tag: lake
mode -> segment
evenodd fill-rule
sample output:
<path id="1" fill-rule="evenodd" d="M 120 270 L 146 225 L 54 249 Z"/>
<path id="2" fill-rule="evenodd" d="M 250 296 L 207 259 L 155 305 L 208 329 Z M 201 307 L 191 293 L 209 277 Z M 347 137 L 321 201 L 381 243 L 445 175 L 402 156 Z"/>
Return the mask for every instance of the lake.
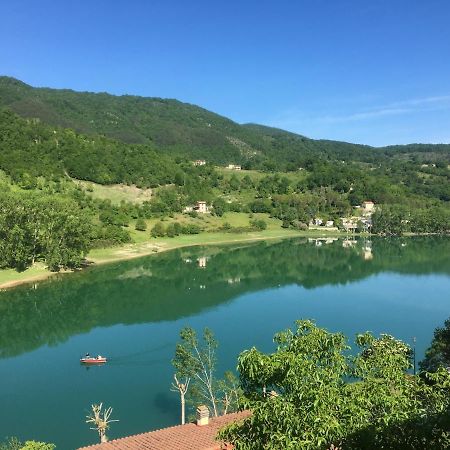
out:
<path id="1" fill-rule="evenodd" d="M 370 240 L 319 240 L 297 239 L 236 245 L 185 248 L 140 259 L 91 268 L 79 273 L 60 276 L 38 284 L 24 286 L 0 293 L 0 440 L 7 436 L 54 442 L 59 450 L 97 443 L 97 434 L 84 422 L 91 404 L 101 402 L 114 408 L 113 417 L 121 420 L 111 425 L 110 438 L 138 433 L 175 424 L 179 421 L 178 395 L 169 390 L 173 374 L 171 363 L 180 329 L 188 325 L 200 331 L 207 325 L 214 331 L 219 342 L 219 373 L 236 367 L 237 354 L 253 345 L 265 351 L 273 350 L 272 336 L 275 332 L 292 326 L 296 319 L 309 318 L 332 331 L 342 331 L 352 340 L 357 333 L 369 330 L 375 333 L 387 332 L 411 344 L 413 336 L 417 338 L 417 360 L 421 359 L 432 338 L 433 331 L 450 316 L 450 239 L 445 237 L 418 237 L 414 238 L 374 238 Z M 105 367 L 81 367 L 78 358 L 86 353 L 107 355 L 111 360 Z"/>

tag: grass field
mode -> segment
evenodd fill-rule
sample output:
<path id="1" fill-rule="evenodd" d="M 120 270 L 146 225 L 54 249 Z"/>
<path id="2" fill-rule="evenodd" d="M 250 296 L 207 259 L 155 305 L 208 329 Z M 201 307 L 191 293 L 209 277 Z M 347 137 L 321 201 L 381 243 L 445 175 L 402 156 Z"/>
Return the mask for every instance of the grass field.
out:
<path id="1" fill-rule="evenodd" d="M 225 177 L 223 179 L 230 179 L 234 174 L 241 181 L 245 176 L 249 176 L 254 183 L 256 183 L 266 176 L 270 176 L 275 174 L 263 172 L 255 170 L 233 170 L 221 167 L 217 167 L 216 170 Z M 307 176 L 308 172 L 304 170 L 300 171 L 283 173 L 276 173 L 283 177 L 287 177 L 291 182 L 295 181 L 297 182 Z"/>
<path id="2" fill-rule="evenodd" d="M 112 204 L 118 205 L 123 201 L 140 204 L 145 201 L 149 201 L 152 196 L 152 189 L 142 189 L 132 185 L 129 186 L 120 184 L 110 185 L 103 185 L 90 182 L 72 179 L 74 183 L 82 187 L 85 192 L 95 198 L 103 200 L 110 200 Z"/>

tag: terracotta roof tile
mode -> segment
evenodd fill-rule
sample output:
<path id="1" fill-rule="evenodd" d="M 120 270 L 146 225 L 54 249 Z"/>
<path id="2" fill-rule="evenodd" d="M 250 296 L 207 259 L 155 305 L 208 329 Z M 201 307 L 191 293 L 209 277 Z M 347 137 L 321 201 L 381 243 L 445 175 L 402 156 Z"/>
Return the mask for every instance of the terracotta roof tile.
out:
<path id="1" fill-rule="evenodd" d="M 226 447 L 221 447 L 220 442 L 216 441 L 215 438 L 220 428 L 235 421 L 248 417 L 250 414 L 249 410 L 240 412 L 228 414 L 220 417 L 210 419 L 209 424 L 202 426 L 198 426 L 194 423 L 176 426 L 114 440 L 104 443 L 81 448 L 77 450 L 219 450 Z"/>

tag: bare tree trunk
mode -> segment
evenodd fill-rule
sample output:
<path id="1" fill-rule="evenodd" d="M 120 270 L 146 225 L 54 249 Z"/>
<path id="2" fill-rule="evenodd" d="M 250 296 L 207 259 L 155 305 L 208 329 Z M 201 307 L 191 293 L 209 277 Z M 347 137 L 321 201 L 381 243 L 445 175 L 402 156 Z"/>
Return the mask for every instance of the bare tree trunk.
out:
<path id="1" fill-rule="evenodd" d="M 182 392 L 180 392 L 181 400 L 181 424 L 184 425 L 185 423 L 185 394 Z"/>
<path id="2" fill-rule="evenodd" d="M 180 396 L 181 412 L 181 424 L 184 425 L 185 423 L 185 396 L 188 390 L 190 379 L 189 377 L 186 377 L 184 383 L 181 383 L 178 379 L 176 374 L 174 374 L 174 383 L 172 383 L 172 386 L 171 390 L 175 392 L 179 392 Z"/>

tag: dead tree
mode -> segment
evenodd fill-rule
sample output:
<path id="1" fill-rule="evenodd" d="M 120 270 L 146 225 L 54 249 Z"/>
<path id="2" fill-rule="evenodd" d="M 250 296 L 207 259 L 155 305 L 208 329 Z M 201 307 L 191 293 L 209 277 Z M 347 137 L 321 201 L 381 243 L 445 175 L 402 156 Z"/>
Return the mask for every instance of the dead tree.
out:
<path id="1" fill-rule="evenodd" d="M 95 426 L 90 428 L 91 430 L 95 430 L 99 433 L 100 441 L 102 443 L 109 441 L 106 435 L 106 432 L 109 428 L 109 423 L 120 421 L 116 420 L 110 419 L 113 409 L 110 407 L 103 411 L 102 410 L 102 403 L 98 404 L 100 405 L 95 404 L 91 405 L 92 411 L 90 415 L 86 416 L 86 423 L 91 423 Z"/>
<path id="2" fill-rule="evenodd" d="M 189 376 L 185 378 L 184 383 L 181 383 L 178 379 L 176 374 L 174 374 L 174 381 L 172 385 L 171 391 L 175 392 L 179 392 L 180 396 L 181 410 L 181 424 L 184 425 L 185 423 L 185 396 L 188 390 L 190 380 Z"/>

